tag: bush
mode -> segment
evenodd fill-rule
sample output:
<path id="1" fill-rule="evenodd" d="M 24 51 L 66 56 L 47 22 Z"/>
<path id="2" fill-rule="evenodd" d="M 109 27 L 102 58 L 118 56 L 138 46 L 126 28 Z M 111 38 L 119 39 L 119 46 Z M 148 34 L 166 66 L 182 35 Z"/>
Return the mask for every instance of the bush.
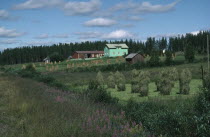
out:
<path id="1" fill-rule="evenodd" d="M 196 133 L 197 131 L 197 136 L 210 136 L 210 125 L 209 120 L 210 122 L 210 116 L 209 118 L 210 114 L 210 87 L 205 87 L 201 89 L 201 93 L 198 95 L 195 106 L 195 111 L 197 112 L 197 116 L 196 114 L 195 119 L 197 126 Z"/>
<path id="2" fill-rule="evenodd" d="M 19 71 L 18 70 L 18 74 L 22 77 L 33 78 L 41 74 L 37 72 L 34 64 L 27 64 L 29 65 L 25 65 L 27 66 L 23 69 Z"/>
<path id="3" fill-rule="evenodd" d="M 183 69 L 180 75 L 179 81 L 180 85 L 180 94 L 189 94 L 190 88 L 190 86 L 189 85 L 192 78 L 192 77 L 191 73 L 189 69 Z"/>
<path id="4" fill-rule="evenodd" d="M 63 61 L 64 59 L 64 57 L 58 53 L 56 52 L 52 53 L 49 57 L 50 57 L 50 61 L 55 62 Z"/>
<path id="5" fill-rule="evenodd" d="M 99 71 L 97 74 L 96 79 L 100 85 L 103 85 L 104 83 L 104 79 L 102 73 Z"/>
<path id="6" fill-rule="evenodd" d="M 153 51 L 150 59 L 148 62 L 151 67 L 160 66 L 160 60 L 159 55 L 157 51 Z"/>
<path id="7" fill-rule="evenodd" d="M 107 84 L 108 88 L 115 88 L 115 82 L 114 75 L 111 71 L 110 74 L 107 79 Z"/>
<path id="8" fill-rule="evenodd" d="M 126 81 L 125 82 L 125 77 L 122 73 L 121 74 L 118 70 L 115 74 L 116 83 L 118 91 L 125 91 L 126 89 L 125 85 Z"/>
<path id="9" fill-rule="evenodd" d="M 209 76 L 208 74 L 204 76 L 203 83 L 203 87 L 209 89 L 210 89 L 210 74 Z"/>
<path id="10" fill-rule="evenodd" d="M 149 73 L 145 71 L 141 71 L 139 74 L 139 84 L 138 82 L 139 86 L 140 90 L 139 89 L 140 95 L 141 96 L 147 96 L 148 94 L 148 86 L 150 81 L 149 74 Z"/>
<path id="11" fill-rule="evenodd" d="M 100 102 L 105 103 L 117 103 L 118 101 L 118 99 L 116 98 L 112 98 L 110 93 L 107 92 L 104 87 L 100 86 L 100 84 L 96 81 L 90 81 L 88 88 L 85 93 L 92 101 L 96 103 Z"/>
<path id="12" fill-rule="evenodd" d="M 152 134 L 155 136 L 167 136 L 171 137 L 176 136 L 195 136 L 194 126 L 193 115 L 191 109 L 190 110 L 191 105 L 189 106 L 183 103 L 184 102 L 178 102 L 181 100 L 172 101 L 168 101 L 164 103 L 162 102 L 155 102 L 151 101 L 139 103 L 134 102 L 133 100 L 129 100 L 125 108 L 125 113 L 127 118 L 132 120 L 136 122 L 137 123 L 142 123 L 145 129 L 146 129 Z M 175 109 L 171 108 L 175 107 Z M 177 104 L 174 103 L 176 102 Z"/>

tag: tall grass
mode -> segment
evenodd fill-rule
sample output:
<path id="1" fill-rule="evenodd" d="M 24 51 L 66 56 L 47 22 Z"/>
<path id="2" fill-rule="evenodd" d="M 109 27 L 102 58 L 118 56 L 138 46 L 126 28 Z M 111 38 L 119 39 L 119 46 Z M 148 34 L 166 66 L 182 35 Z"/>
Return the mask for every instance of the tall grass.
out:
<path id="1" fill-rule="evenodd" d="M 79 96 L 75 94 L 68 94 L 52 88 L 50 88 L 43 84 L 35 82 L 35 81 L 12 76 L 0 76 L 0 98 L 1 96 L 0 105 L 0 110 L 1 114 L 5 114 L 0 119 L 1 123 L 3 123 L 3 127 L 7 127 L 2 133 L 0 129 L 0 136 L 5 136 L 38 137 L 53 137 L 70 136 L 85 137 L 112 136 L 116 134 L 115 132 L 119 133 L 123 132 L 126 135 L 132 136 L 135 135 L 140 136 L 144 133 L 140 125 L 133 125 L 123 117 L 119 117 L 121 112 L 114 114 L 106 106 L 98 105 L 92 103 L 88 100 L 84 99 Z M 110 122 L 106 121 L 102 122 L 98 121 L 91 125 L 87 125 L 88 123 L 88 119 L 92 117 L 103 120 L 105 116 Z"/>

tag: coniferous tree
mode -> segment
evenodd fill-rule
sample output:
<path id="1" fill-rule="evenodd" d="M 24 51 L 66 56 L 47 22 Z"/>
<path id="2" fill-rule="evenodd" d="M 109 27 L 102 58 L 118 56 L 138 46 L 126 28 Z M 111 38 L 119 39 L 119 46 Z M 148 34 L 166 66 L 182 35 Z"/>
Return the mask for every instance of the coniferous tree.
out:
<path id="1" fill-rule="evenodd" d="M 185 49 L 185 59 L 189 62 L 193 62 L 195 58 L 195 53 L 193 47 L 191 43 L 188 43 Z"/>

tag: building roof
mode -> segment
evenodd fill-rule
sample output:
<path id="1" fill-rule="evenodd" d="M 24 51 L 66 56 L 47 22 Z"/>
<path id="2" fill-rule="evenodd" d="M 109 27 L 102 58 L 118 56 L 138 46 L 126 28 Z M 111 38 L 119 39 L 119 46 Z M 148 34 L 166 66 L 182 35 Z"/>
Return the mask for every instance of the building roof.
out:
<path id="1" fill-rule="evenodd" d="M 119 47 L 124 48 L 128 48 L 128 46 L 127 45 L 122 43 L 123 44 L 107 44 L 105 45 L 109 48 L 115 48 Z"/>
<path id="2" fill-rule="evenodd" d="M 51 58 L 47 57 L 43 59 L 43 61 L 50 60 L 50 59 Z"/>
<path id="3" fill-rule="evenodd" d="M 129 59 L 130 59 L 136 56 L 138 53 L 130 53 L 129 55 L 124 58 Z"/>
<path id="4" fill-rule="evenodd" d="M 104 51 L 75 51 L 76 53 L 83 54 L 104 54 Z"/>

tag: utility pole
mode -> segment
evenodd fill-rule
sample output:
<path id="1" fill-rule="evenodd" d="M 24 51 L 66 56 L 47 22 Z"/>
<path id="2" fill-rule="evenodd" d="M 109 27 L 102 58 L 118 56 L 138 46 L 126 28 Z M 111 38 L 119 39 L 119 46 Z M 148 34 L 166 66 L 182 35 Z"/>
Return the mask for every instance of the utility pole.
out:
<path id="1" fill-rule="evenodd" d="M 208 74 L 209 72 L 209 36 L 207 34 L 207 50 L 208 62 Z"/>

